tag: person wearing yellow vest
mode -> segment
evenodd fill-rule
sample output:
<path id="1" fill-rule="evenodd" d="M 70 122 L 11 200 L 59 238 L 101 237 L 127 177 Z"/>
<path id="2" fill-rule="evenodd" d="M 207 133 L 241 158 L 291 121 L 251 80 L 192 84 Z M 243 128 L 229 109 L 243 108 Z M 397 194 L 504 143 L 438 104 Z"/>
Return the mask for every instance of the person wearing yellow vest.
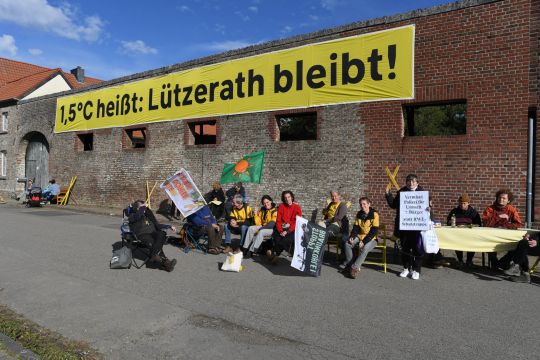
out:
<path id="1" fill-rule="evenodd" d="M 324 217 L 324 221 L 319 222 L 319 225 L 326 228 L 330 236 L 335 236 L 341 233 L 343 228 L 344 222 L 347 215 L 347 207 L 345 203 L 341 201 L 341 197 L 337 191 L 331 191 L 330 194 L 331 198 L 331 202 L 327 206 L 322 212 Z"/>
<path id="2" fill-rule="evenodd" d="M 361 197 L 359 200 L 361 210 L 357 214 L 349 239 L 344 243 L 344 250 L 346 258 L 345 262 L 339 267 L 343 269 L 350 268 L 350 277 L 354 279 L 356 278 L 362 264 L 365 260 L 368 254 L 377 244 L 377 235 L 379 227 L 379 213 L 371 207 L 371 200 L 366 197 Z M 359 250 L 359 254 L 353 263 L 353 249 L 357 247 Z"/>
<path id="3" fill-rule="evenodd" d="M 254 214 L 252 208 L 243 203 L 243 199 L 241 195 L 238 194 L 233 197 L 233 208 L 226 216 L 227 222 L 225 226 L 225 246 L 224 252 L 227 253 L 233 251 L 231 244 L 231 234 L 241 235 L 240 242 L 240 247 L 243 245 L 246 234 L 250 225 L 252 225 L 254 220 Z"/>
<path id="4" fill-rule="evenodd" d="M 264 195 L 261 200 L 261 204 L 262 206 L 260 210 L 255 213 L 255 225 L 250 226 L 247 232 L 243 246 L 244 250 L 244 257 L 249 258 L 254 252 L 256 254 L 265 238 L 263 237 L 272 235 L 273 229 L 274 228 L 277 216 L 277 211 L 276 206 L 272 199 L 269 195 Z"/>

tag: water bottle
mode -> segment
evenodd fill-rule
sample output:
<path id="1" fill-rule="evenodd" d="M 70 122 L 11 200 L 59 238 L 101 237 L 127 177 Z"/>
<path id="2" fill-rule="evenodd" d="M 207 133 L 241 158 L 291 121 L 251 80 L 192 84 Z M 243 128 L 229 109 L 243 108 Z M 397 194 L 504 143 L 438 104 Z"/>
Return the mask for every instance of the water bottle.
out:
<path id="1" fill-rule="evenodd" d="M 451 227 L 456 227 L 456 218 L 455 214 L 452 214 L 451 219 Z"/>

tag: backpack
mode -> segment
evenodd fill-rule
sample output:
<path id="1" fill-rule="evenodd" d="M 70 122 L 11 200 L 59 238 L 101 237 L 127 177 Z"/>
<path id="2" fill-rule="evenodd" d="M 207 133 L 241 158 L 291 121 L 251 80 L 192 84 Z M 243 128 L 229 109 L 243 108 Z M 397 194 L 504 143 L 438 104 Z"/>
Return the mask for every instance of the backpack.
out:
<path id="1" fill-rule="evenodd" d="M 110 263 L 110 269 L 129 269 L 131 266 L 132 258 L 132 254 L 131 249 L 126 246 L 124 246 L 119 249 L 113 251 L 113 254 Z"/>

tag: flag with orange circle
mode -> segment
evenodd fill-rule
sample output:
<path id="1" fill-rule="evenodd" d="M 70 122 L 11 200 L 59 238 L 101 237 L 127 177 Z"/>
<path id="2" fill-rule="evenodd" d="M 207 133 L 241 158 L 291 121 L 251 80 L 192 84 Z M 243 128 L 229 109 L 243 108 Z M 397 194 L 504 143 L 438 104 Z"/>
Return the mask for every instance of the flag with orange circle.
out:
<path id="1" fill-rule="evenodd" d="M 245 156 L 240 160 L 235 163 L 225 164 L 222 173 L 220 183 L 224 184 L 236 182 L 245 182 L 258 183 L 260 184 L 262 176 L 264 163 L 265 153 L 264 151 L 257 151 Z"/>

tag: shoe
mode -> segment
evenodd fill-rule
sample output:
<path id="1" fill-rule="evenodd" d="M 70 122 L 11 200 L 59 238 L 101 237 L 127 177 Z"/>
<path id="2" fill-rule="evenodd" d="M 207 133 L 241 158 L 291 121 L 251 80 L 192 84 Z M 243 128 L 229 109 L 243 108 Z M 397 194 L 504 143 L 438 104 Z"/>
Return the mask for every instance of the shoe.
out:
<path id="1" fill-rule="evenodd" d="M 420 276 L 419 272 L 413 270 L 412 273 L 411 278 L 414 280 L 418 280 Z"/>
<path id="2" fill-rule="evenodd" d="M 519 264 L 517 264 L 511 263 L 510 268 L 506 270 L 504 270 L 504 274 L 511 276 L 517 277 L 520 276 L 521 272 L 521 270 Z"/>
<path id="3" fill-rule="evenodd" d="M 356 269 L 358 268 L 351 267 L 350 272 L 350 276 L 352 279 L 356 279 L 358 274 L 360 270 L 361 269 Z"/>
<path id="4" fill-rule="evenodd" d="M 465 267 L 465 263 L 461 260 L 457 262 L 456 267 L 458 269 L 463 269 Z"/>
<path id="5" fill-rule="evenodd" d="M 271 256 L 269 259 L 270 264 L 275 265 L 277 265 L 279 257 L 278 259 L 278 256 Z"/>
<path id="6" fill-rule="evenodd" d="M 347 264 L 348 263 L 344 262 L 339 265 L 338 266 L 340 270 L 345 270 L 347 268 Z"/>
<path id="7" fill-rule="evenodd" d="M 272 250 L 268 250 L 266 251 L 266 255 L 268 258 L 272 258 L 273 256 Z"/>
<path id="8" fill-rule="evenodd" d="M 231 246 L 227 245 L 223 250 L 223 253 L 227 254 L 232 253 L 233 250 Z"/>
<path id="9" fill-rule="evenodd" d="M 511 277 L 511 281 L 519 283 L 529 283 L 531 282 L 530 273 L 528 272 L 522 272 L 519 276 L 515 277 L 516 276 Z"/>
<path id="10" fill-rule="evenodd" d="M 175 259 L 170 260 L 166 258 L 165 260 L 164 258 L 162 265 L 164 270 L 168 272 L 172 272 L 177 262 L 177 260 Z"/>
<path id="11" fill-rule="evenodd" d="M 244 255 L 243 256 L 244 259 L 247 259 L 252 258 L 253 253 L 250 251 L 246 251 Z"/>
<path id="12" fill-rule="evenodd" d="M 408 277 L 409 273 L 409 271 L 406 267 L 399 275 L 400 277 L 404 278 Z"/>

